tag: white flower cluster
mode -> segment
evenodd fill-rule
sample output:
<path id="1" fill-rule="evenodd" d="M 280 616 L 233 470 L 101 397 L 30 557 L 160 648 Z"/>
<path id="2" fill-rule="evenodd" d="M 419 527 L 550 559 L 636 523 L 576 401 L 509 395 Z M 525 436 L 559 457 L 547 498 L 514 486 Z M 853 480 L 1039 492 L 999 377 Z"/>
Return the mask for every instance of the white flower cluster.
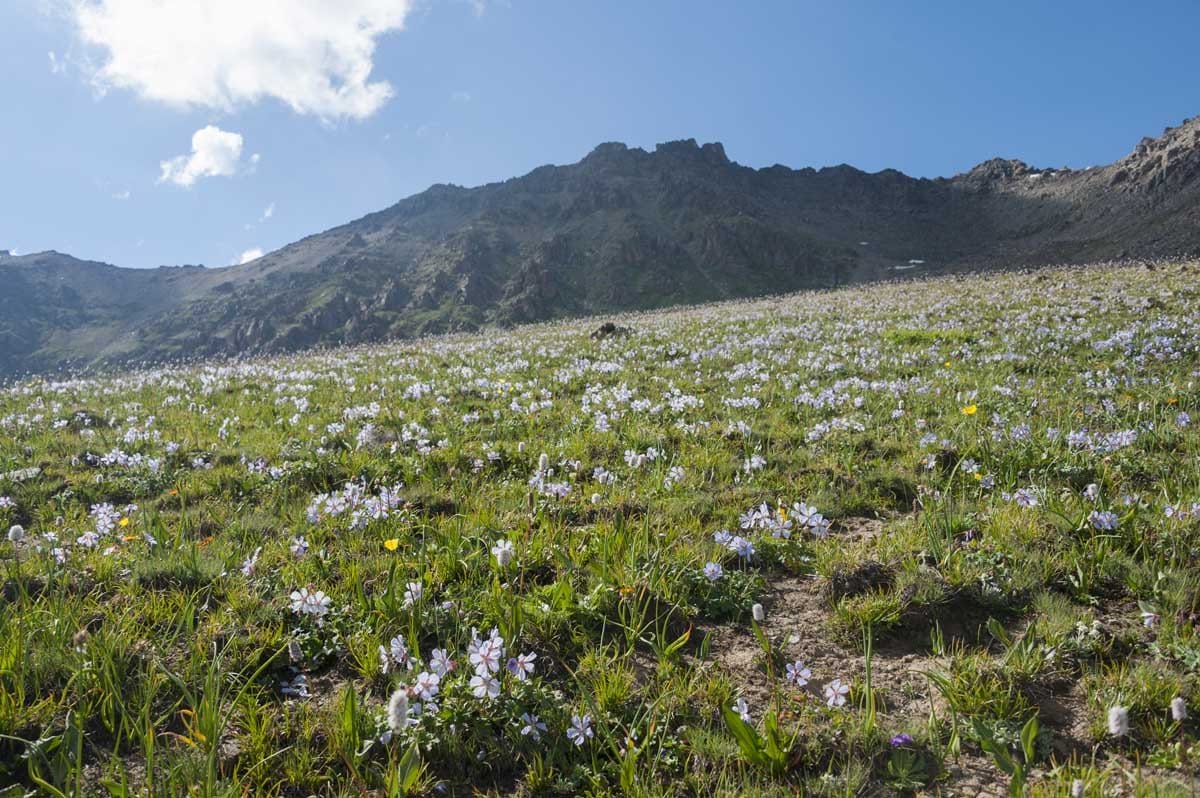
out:
<path id="1" fill-rule="evenodd" d="M 362 529 L 374 521 L 386 519 L 404 503 L 400 493 L 401 485 L 381 488 L 375 496 L 366 495 L 365 486 L 359 483 L 347 483 L 340 493 L 320 494 L 314 497 L 307 508 L 306 517 L 310 523 L 316 524 L 327 518 L 334 518 L 349 514 L 350 520 L 349 527 L 356 530 Z"/>

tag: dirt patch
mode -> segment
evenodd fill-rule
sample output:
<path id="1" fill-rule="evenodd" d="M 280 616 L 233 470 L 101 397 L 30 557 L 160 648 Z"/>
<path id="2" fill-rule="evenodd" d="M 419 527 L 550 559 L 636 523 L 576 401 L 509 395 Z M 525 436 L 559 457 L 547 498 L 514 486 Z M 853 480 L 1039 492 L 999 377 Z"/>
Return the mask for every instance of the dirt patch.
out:
<path id="1" fill-rule="evenodd" d="M 995 609 L 980 605 L 976 597 L 959 590 L 946 596 L 944 600 L 933 604 L 908 605 L 902 612 L 898 631 L 888 642 L 888 646 L 894 646 L 911 650 L 928 649 L 935 626 L 947 645 L 961 644 L 968 647 L 985 646 L 992 642 L 986 627 L 989 619 L 995 618 L 1008 628 L 1013 625 L 1013 618 L 1007 618 Z"/>
<path id="2" fill-rule="evenodd" d="M 869 592 L 885 590 L 891 587 L 894 581 L 894 569 L 874 560 L 868 560 L 853 567 L 839 567 L 834 569 L 829 578 L 829 592 L 835 602 L 842 598 L 862 595 Z"/>
<path id="3" fill-rule="evenodd" d="M 873 518 L 855 517 L 845 517 L 835 521 L 831 528 L 832 532 L 842 538 L 859 542 L 871 542 L 878 538 L 882 535 L 885 524 L 883 520 Z"/>
<path id="4" fill-rule="evenodd" d="M 863 652 L 840 644 L 830 636 L 827 625 L 830 582 L 820 577 L 788 576 L 772 581 L 761 599 L 766 615 L 760 627 L 787 661 L 802 660 L 812 672 L 809 691 L 819 697 L 823 686 L 836 677 L 859 685 L 866 676 Z M 886 729 L 900 728 L 928 717 L 932 704 L 940 716 L 948 716 L 948 710 L 924 673 L 945 668 L 946 660 L 916 651 L 912 645 L 877 644 L 872 661 L 872 683 L 883 703 L 881 721 Z M 769 704 L 772 688 L 766 673 L 761 646 L 747 623 L 698 626 L 710 635 L 711 659 L 731 680 L 756 716 Z M 942 796 L 1007 796 L 1007 780 L 986 757 L 965 752 L 955 760 L 948 760 L 942 777 L 922 794 Z"/>
<path id="5" fill-rule="evenodd" d="M 1089 742 L 1087 701 L 1082 686 L 1078 681 L 1070 681 L 1063 691 L 1041 691 L 1028 697 L 1038 708 L 1039 719 L 1051 733 L 1051 746 L 1053 754 L 1059 761 L 1067 761 L 1071 759 L 1086 760 L 1093 750 Z"/>
<path id="6" fill-rule="evenodd" d="M 952 798 L 1007 798 L 1009 779 L 1004 775 L 986 758 L 964 754 L 946 763 L 943 782 L 934 784 L 922 794 Z"/>
<path id="7" fill-rule="evenodd" d="M 822 686 L 835 678 L 861 683 L 865 676 L 865 664 L 862 652 L 845 646 L 831 636 L 827 627 L 829 582 L 821 577 L 791 576 L 773 580 L 761 600 L 766 614 L 760 627 L 788 663 L 799 659 L 812 671 L 811 690 L 818 696 Z M 877 648 L 873 660 L 873 684 L 885 702 L 887 713 L 899 719 L 925 717 L 929 711 L 930 687 L 924 673 L 939 667 L 939 660 L 905 648 L 893 649 Z M 710 634 L 712 660 L 731 680 L 752 707 L 764 707 L 771 695 L 772 686 L 768 680 L 761 646 L 747 623 L 711 625 L 698 624 L 698 630 Z"/>

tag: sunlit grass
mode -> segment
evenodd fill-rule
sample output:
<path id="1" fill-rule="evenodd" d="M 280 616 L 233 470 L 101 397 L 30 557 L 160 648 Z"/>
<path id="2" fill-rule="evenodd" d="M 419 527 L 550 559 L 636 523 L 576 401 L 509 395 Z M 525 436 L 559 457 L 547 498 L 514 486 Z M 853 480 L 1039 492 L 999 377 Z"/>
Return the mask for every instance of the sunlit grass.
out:
<path id="1" fill-rule="evenodd" d="M 1168 795 L 1200 765 L 1195 721 L 1200 653 L 1200 469 L 1200 289 L 1187 271 L 1099 267 L 870 287 L 623 317 L 632 334 L 593 341 L 589 321 L 264 360 L 163 369 L 100 378 L 12 385 L 0 393 L 0 528 L 14 530 L 0 544 L 0 781 L 45 794 L 174 795 L 424 794 L 841 795 L 940 790 L 968 765 L 1006 783 L 1027 777 L 1036 796 L 1118 789 Z"/>

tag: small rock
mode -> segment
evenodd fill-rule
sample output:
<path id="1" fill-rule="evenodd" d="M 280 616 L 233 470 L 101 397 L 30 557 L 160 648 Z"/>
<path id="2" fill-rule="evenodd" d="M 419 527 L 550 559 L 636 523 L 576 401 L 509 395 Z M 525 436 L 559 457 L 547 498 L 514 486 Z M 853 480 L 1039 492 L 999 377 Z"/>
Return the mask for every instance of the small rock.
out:
<path id="1" fill-rule="evenodd" d="M 612 322 L 605 322 L 589 335 L 594 340 L 603 340 L 610 337 L 627 336 L 632 332 L 629 328 L 621 327 Z"/>

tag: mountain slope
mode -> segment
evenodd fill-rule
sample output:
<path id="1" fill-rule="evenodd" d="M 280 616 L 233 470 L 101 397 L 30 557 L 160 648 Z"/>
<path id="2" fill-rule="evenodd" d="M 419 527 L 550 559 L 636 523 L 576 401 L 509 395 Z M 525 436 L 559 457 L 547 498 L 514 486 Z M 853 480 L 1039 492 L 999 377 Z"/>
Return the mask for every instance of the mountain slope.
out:
<path id="1" fill-rule="evenodd" d="M 539 167 L 523 177 L 470 189 L 439 185 L 377 213 L 294 243 L 251 263 L 222 269 L 176 268 L 130 271 L 54 253 L 0 259 L 0 375 L 104 363 L 157 361 L 192 356 L 266 352 L 612 311 L 789 291 L 885 277 L 911 268 L 923 271 L 1200 252 L 1200 122 L 1199 118 L 1140 143 L 1129 156 L 1109 166 L 1084 170 L 1036 170 L 1019 161 L 991 160 L 951 179 L 914 179 L 890 169 L 871 175 L 845 165 L 823 169 L 749 168 L 730 162 L 720 144 L 666 143 L 649 152 L 613 143 L 601 145 L 576 165 Z"/>

